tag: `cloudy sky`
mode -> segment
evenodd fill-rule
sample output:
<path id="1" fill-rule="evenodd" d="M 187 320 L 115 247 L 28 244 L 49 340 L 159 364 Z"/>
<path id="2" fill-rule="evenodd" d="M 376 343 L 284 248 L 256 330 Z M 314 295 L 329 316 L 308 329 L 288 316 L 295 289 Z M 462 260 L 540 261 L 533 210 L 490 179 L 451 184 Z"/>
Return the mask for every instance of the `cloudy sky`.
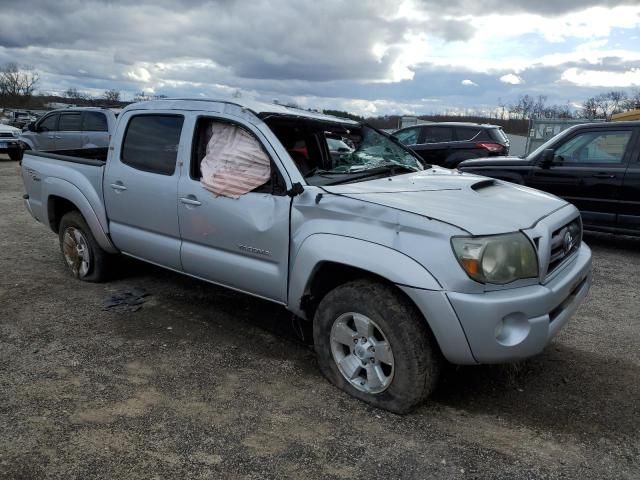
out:
<path id="1" fill-rule="evenodd" d="M 640 88 L 640 0 L 283 0 L 141 0 L 131 1 L 63 0 L 0 0 L 0 63 L 13 61 L 35 67 L 41 73 L 41 91 L 61 92 L 71 87 L 96 94 L 108 88 L 119 89 L 127 100 L 137 91 L 176 96 L 226 97 L 236 92 L 263 100 L 294 101 L 303 107 L 343 109 L 366 115 L 444 112 L 468 108 L 483 109 L 497 106 L 499 97 L 508 104 L 524 93 L 547 95 L 552 103 L 577 102 L 603 90 Z"/>

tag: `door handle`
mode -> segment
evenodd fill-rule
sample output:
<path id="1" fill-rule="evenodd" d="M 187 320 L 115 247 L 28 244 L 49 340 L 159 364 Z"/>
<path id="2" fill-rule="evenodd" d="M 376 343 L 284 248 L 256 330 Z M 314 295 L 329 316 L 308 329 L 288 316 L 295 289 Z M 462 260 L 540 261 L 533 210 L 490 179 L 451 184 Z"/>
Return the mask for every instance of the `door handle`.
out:
<path id="1" fill-rule="evenodd" d="M 616 177 L 616 175 L 615 174 L 597 173 L 595 174 L 594 174 L 591 176 L 595 178 L 606 179 L 611 179 Z"/>
<path id="2" fill-rule="evenodd" d="M 180 200 L 183 204 L 194 206 L 200 206 L 201 202 L 197 200 L 194 196 L 189 196 L 187 197 L 181 197 Z"/>
<path id="3" fill-rule="evenodd" d="M 48 138 L 51 139 L 55 139 L 55 136 L 51 135 L 49 135 Z"/>
<path id="4" fill-rule="evenodd" d="M 118 191 L 124 191 L 128 189 L 121 183 L 113 183 L 109 185 L 115 190 Z"/>
<path id="5" fill-rule="evenodd" d="M 57 136 L 54 138 L 58 139 L 61 139 L 61 136 Z"/>

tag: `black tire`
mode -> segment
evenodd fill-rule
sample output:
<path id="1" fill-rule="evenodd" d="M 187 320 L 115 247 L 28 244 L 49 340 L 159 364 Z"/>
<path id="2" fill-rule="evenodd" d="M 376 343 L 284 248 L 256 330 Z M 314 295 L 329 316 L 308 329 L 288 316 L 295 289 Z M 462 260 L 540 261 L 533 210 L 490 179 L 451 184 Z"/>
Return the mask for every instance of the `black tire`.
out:
<path id="1" fill-rule="evenodd" d="M 113 260 L 113 256 L 104 251 L 97 242 L 82 215 L 77 211 L 72 211 L 65 214 L 60 221 L 59 232 L 59 240 L 61 252 L 66 265 L 73 276 L 80 280 L 88 282 L 100 282 L 106 280 L 109 275 L 109 267 Z M 80 233 L 87 248 L 89 262 L 86 271 L 78 264 L 72 265 L 65 253 L 65 235 L 74 231 L 74 230 Z M 67 238 L 67 248 L 71 249 L 69 242 Z"/>
<path id="2" fill-rule="evenodd" d="M 9 149 L 7 153 L 11 161 L 17 161 L 21 160 L 23 155 L 21 150 L 13 149 Z"/>
<path id="3" fill-rule="evenodd" d="M 427 399 L 437 384 L 443 361 L 439 348 L 425 320 L 412 303 L 393 287 L 376 281 L 363 279 L 347 283 L 336 288 L 327 294 L 320 303 L 314 317 L 314 342 L 320 369 L 330 382 L 351 395 L 376 407 L 400 414 L 406 413 Z M 388 388 L 378 393 L 371 393 L 359 390 L 341 373 L 332 351 L 331 334 L 334 323 L 350 311 L 365 316 L 377 325 L 391 347 L 393 359 L 393 372 Z"/>

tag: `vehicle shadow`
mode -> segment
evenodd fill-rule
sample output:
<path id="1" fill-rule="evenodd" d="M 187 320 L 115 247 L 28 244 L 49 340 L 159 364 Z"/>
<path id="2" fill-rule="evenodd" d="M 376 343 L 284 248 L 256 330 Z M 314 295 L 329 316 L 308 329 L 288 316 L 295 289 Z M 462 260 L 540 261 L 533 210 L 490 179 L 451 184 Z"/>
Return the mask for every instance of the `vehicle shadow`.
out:
<path id="1" fill-rule="evenodd" d="M 452 408 L 474 414 L 505 418 L 517 424 L 536 429 L 544 428 L 552 432 L 574 434 L 580 437 L 627 436 L 632 440 L 640 429 L 640 367 L 622 359 L 574 349 L 555 341 L 541 354 L 529 360 L 513 364 L 463 367 L 447 366 L 438 387 L 430 399 L 416 414 L 431 415 L 429 409 L 438 406 Z M 154 295 L 164 295 L 163 301 L 195 310 L 198 321 L 214 322 L 225 332 L 240 334 L 249 327 L 257 327 L 282 338 L 283 342 L 292 341 L 299 345 L 302 351 L 307 351 L 312 341 L 311 325 L 307 322 L 294 322 L 290 313 L 281 306 L 134 260 L 126 259 L 122 266 L 121 284 L 142 284 Z M 284 356 L 287 349 L 276 349 L 269 355 Z M 310 369 L 307 356 L 303 356 L 305 364 L 299 366 L 305 370 Z"/>
<path id="2" fill-rule="evenodd" d="M 538 429 L 543 426 L 547 429 L 559 433 L 569 433 L 579 436 L 608 435 L 619 438 L 622 434 L 634 439 L 640 429 L 640 385 L 637 380 L 640 376 L 640 367 L 624 360 L 578 350 L 554 342 L 541 354 L 529 360 L 513 364 L 485 366 L 451 367 L 447 369 L 441 383 L 431 399 L 438 404 L 474 413 L 510 419 L 515 423 Z"/>
<path id="3" fill-rule="evenodd" d="M 631 250 L 635 252 L 640 252 L 640 237 L 636 237 L 623 235 L 617 235 L 597 232 L 585 231 L 583 237 L 584 241 L 591 247 L 618 250 Z"/>
<path id="4" fill-rule="evenodd" d="M 170 271 L 154 265 L 123 256 L 118 262 L 116 277 L 120 283 L 137 285 L 140 279 L 151 295 L 156 294 L 155 286 L 164 291 L 171 284 L 169 297 L 190 306 L 196 305 L 198 311 L 216 312 L 217 316 L 230 317 L 250 324 L 287 339 L 307 346 L 312 345 L 312 325 L 308 322 L 295 318 L 290 312 L 280 305 L 178 273 Z M 235 330 L 242 327 L 235 324 L 226 326 Z"/>

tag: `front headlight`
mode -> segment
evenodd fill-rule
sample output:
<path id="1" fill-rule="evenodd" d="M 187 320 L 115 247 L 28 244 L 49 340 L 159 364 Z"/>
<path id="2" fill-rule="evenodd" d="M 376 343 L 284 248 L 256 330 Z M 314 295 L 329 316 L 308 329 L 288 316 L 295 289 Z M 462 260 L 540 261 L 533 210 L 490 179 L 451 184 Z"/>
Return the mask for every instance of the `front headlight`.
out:
<path id="1" fill-rule="evenodd" d="M 20 136 L 21 132 L 18 130 L 12 130 L 12 135 L 16 138 Z"/>
<path id="2" fill-rule="evenodd" d="M 482 283 L 505 284 L 520 279 L 538 277 L 538 263 L 534 246 L 524 234 L 518 232 L 509 234 L 483 237 L 453 237 L 451 241 L 454 252 L 461 266 L 472 279 Z"/>

